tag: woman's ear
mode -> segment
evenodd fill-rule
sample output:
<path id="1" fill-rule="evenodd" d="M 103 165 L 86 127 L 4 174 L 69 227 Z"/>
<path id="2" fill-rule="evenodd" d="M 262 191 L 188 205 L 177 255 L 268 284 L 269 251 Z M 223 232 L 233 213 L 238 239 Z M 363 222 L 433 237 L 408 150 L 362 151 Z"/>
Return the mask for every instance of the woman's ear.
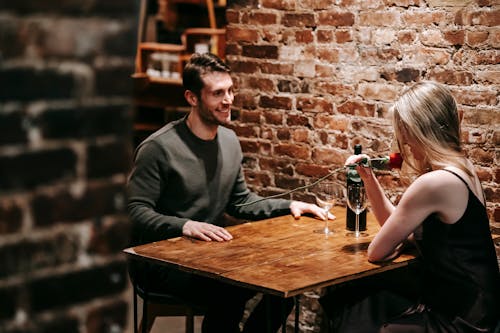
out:
<path id="1" fill-rule="evenodd" d="M 188 103 L 192 106 L 197 106 L 198 104 L 198 97 L 190 90 L 186 90 L 184 93 L 185 98 Z"/>

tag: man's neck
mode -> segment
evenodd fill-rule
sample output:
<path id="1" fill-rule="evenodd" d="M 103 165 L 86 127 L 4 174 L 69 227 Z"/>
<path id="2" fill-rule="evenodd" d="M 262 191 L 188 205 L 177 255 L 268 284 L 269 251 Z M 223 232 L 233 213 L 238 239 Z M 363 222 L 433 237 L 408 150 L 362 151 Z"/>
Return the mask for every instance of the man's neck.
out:
<path id="1" fill-rule="evenodd" d="M 203 140 L 212 140 L 216 137 L 218 125 L 208 125 L 200 118 L 196 112 L 192 110 L 186 119 L 186 123 L 188 127 L 194 135 Z"/>

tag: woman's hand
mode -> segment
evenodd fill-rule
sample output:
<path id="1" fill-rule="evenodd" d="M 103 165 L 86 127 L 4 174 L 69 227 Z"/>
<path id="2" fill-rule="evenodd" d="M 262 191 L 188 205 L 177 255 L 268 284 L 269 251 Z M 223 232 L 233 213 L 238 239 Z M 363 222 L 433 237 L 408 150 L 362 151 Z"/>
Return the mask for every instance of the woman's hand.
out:
<path id="1" fill-rule="evenodd" d="M 366 166 L 366 160 L 367 162 L 370 158 L 368 155 L 364 154 L 359 154 L 357 155 L 352 155 L 348 157 L 345 163 L 345 167 L 346 166 L 356 165 L 356 170 L 363 180 L 364 180 L 373 175 L 373 171 L 370 167 Z"/>

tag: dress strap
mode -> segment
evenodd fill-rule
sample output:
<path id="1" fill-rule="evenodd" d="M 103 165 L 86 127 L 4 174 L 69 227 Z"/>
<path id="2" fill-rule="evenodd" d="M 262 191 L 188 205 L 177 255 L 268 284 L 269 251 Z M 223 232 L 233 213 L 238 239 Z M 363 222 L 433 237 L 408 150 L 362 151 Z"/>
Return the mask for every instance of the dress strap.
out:
<path id="1" fill-rule="evenodd" d="M 474 193 L 469 186 L 469 185 L 460 175 L 455 172 L 451 170 L 445 169 L 441 169 L 443 170 L 453 174 L 459 178 L 466 186 L 469 191 L 473 193 Z M 485 194 L 483 189 L 482 193 L 483 197 L 483 205 L 486 201 L 486 199 Z"/>
<path id="2" fill-rule="evenodd" d="M 451 173 L 458 177 L 466 186 L 470 191 L 470 188 L 468 184 L 460 175 L 455 172 L 451 170 L 445 169 L 441 169 L 443 170 Z"/>

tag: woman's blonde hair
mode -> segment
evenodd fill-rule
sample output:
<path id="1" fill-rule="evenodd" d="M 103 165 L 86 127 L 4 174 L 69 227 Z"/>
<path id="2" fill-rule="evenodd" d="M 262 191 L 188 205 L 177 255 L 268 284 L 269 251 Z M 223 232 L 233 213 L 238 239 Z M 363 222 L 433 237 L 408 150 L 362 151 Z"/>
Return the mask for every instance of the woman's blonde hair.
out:
<path id="1" fill-rule="evenodd" d="M 405 91 L 392 108 L 393 114 L 393 122 L 396 138 L 400 151 L 403 155 L 406 163 L 419 174 L 435 169 L 439 169 L 451 165 L 456 167 L 471 175 L 471 171 L 467 167 L 461 145 L 460 119 L 454 99 L 449 90 L 441 84 L 426 81 L 417 83 Z M 425 156 L 423 160 L 415 160 L 409 152 L 408 147 L 404 142 L 410 139 L 422 152 Z"/>

